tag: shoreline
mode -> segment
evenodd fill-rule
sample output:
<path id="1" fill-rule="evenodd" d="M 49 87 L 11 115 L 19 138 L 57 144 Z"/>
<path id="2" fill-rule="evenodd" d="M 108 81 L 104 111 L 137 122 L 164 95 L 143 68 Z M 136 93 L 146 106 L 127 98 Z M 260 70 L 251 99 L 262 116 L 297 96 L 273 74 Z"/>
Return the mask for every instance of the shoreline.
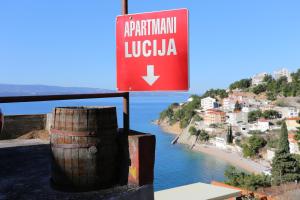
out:
<path id="1" fill-rule="evenodd" d="M 175 123 L 174 125 L 170 125 L 166 122 L 159 122 L 159 120 L 156 120 L 152 123 L 154 124 L 158 126 L 159 126 L 159 127 L 163 132 L 174 135 L 179 136 L 183 131 L 180 127 L 179 122 Z"/>
<path id="2" fill-rule="evenodd" d="M 231 152 L 227 150 L 220 149 L 210 145 L 202 145 L 196 144 L 191 150 L 197 151 L 205 154 L 210 155 L 229 163 L 231 165 L 242 169 L 250 173 L 258 174 L 262 174 L 264 171 L 268 169 L 269 168 L 252 160 L 244 158 L 236 152 Z"/>
<path id="3" fill-rule="evenodd" d="M 206 144 L 194 144 L 196 145 L 192 147 L 194 148 L 189 148 L 190 150 L 212 156 L 217 159 L 218 159 L 222 160 L 235 167 L 241 168 L 249 173 L 261 174 L 266 170 L 268 170 L 268 167 L 249 159 L 244 158 L 237 152 L 231 152 L 227 150 L 220 149 L 214 146 Z M 175 139 L 181 135 L 182 131 L 181 129 L 180 131 L 176 130 L 174 132 L 174 128 L 169 128 L 172 127 L 164 123 L 157 123 L 157 120 L 155 124 L 159 126 L 163 133 L 170 134 L 175 136 L 174 140 Z M 183 143 L 178 143 L 184 145 L 191 147 L 187 144 Z"/>

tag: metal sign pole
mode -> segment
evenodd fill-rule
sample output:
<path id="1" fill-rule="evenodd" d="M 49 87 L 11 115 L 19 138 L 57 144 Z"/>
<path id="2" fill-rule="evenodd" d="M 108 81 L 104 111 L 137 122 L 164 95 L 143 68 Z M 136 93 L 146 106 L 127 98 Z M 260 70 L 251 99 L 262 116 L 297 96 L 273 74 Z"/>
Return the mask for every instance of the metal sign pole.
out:
<path id="1" fill-rule="evenodd" d="M 122 15 L 127 15 L 128 13 L 128 0 L 122 0 Z"/>
<path id="2" fill-rule="evenodd" d="M 125 134 L 129 134 L 130 127 L 130 123 L 129 106 L 129 101 L 130 103 L 129 96 L 129 92 L 127 92 L 125 96 L 123 98 L 123 122 L 124 130 Z M 128 0 L 122 0 L 122 15 L 127 15 L 128 13 Z"/>

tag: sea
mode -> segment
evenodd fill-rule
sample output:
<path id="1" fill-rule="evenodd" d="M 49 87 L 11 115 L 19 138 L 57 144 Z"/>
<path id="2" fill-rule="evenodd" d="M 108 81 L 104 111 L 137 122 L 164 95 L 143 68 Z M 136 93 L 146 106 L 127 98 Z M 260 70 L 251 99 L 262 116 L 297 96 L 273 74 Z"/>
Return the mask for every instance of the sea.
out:
<path id="1" fill-rule="evenodd" d="M 151 133 L 156 136 L 155 180 L 154 181 L 154 187 L 155 191 L 158 191 L 175 187 L 194 183 L 198 182 L 209 183 L 213 180 L 222 181 L 224 180 L 224 171 L 229 165 L 229 164 L 212 156 L 197 152 L 191 150 L 184 145 L 177 144 L 172 146 L 171 142 L 175 136 L 162 131 L 159 126 L 155 125 L 153 121 L 159 118 L 159 113 L 166 108 L 172 103 L 177 102 L 182 102 L 186 101 L 189 95 L 176 93 L 172 94 L 166 94 L 148 95 L 144 94 L 135 95 L 131 95 L 130 100 L 130 123 L 131 129 L 143 132 Z M 53 108 L 60 106 L 116 106 L 118 115 L 118 121 L 119 127 L 122 127 L 122 98 L 111 98 L 107 99 L 74 100 L 66 101 L 58 101 L 42 102 L 24 103 L 2 104 L 0 106 L 5 115 L 24 114 L 36 114 L 52 112 Z"/>

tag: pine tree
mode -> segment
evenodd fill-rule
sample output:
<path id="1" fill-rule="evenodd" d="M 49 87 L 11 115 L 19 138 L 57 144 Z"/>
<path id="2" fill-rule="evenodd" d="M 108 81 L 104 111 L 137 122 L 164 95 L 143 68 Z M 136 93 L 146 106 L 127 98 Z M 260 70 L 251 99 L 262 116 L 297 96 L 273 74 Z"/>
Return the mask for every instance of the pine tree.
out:
<path id="1" fill-rule="evenodd" d="M 288 133 L 287 126 L 285 122 L 283 122 L 281 128 L 280 136 L 279 140 L 278 149 L 278 153 L 290 153 L 289 143 L 288 138 Z"/>
<path id="2" fill-rule="evenodd" d="M 300 179 L 300 171 L 297 160 L 290 154 L 288 138 L 288 133 L 285 121 L 282 125 L 281 130 L 279 141 L 278 149 L 275 154 L 275 156 L 272 163 L 272 172 L 273 184 L 278 185 L 282 183 L 288 182 L 299 181 Z"/>
<path id="3" fill-rule="evenodd" d="M 230 125 L 227 130 L 226 140 L 227 144 L 232 144 L 233 140 L 232 130 L 232 126 Z"/>
<path id="4" fill-rule="evenodd" d="M 238 102 L 240 101 L 236 101 L 234 111 L 241 111 L 242 109 L 242 105 Z"/>

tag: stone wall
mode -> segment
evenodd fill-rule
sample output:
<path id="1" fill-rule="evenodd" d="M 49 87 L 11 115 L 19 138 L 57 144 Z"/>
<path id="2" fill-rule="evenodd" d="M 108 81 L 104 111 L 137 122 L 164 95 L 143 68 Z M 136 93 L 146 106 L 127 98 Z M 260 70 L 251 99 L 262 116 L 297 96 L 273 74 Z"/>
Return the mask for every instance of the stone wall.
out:
<path id="1" fill-rule="evenodd" d="M 43 114 L 38 114 L 40 115 L 8 115 L 4 117 L 4 125 L 3 130 L 0 136 L 0 139 L 15 139 L 23 135 L 32 131 L 41 130 L 45 129 L 47 115 Z"/>

